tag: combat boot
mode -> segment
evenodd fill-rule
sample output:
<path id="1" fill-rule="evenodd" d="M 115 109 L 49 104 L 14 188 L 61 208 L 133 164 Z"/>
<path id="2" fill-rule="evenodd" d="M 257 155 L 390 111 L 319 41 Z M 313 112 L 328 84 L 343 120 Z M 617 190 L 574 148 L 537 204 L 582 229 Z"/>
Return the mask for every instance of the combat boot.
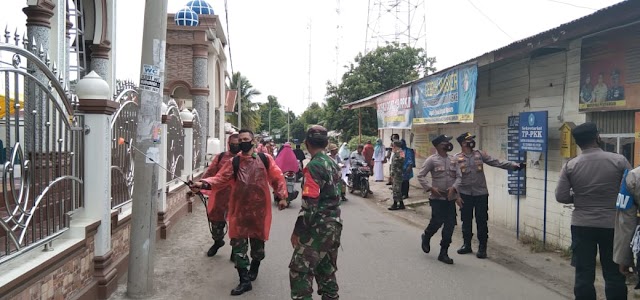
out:
<path id="1" fill-rule="evenodd" d="M 207 253 L 208 258 L 209 257 L 212 257 L 216 255 L 219 249 L 220 248 L 224 246 L 225 244 L 224 240 L 215 240 L 214 244 L 211 246 Z"/>
<path id="2" fill-rule="evenodd" d="M 476 253 L 477 258 L 483 259 L 487 258 L 487 244 L 485 243 L 481 243 L 479 246 L 477 254 Z"/>
<path id="3" fill-rule="evenodd" d="M 464 243 L 457 251 L 458 254 L 464 254 L 473 253 L 473 251 L 471 245 L 471 241 L 465 239 Z"/>
<path id="4" fill-rule="evenodd" d="M 391 207 L 388 208 L 388 210 L 396 210 L 400 209 L 398 207 L 397 201 L 394 201 L 394 202 Z"/>
<path id="5" fill-rule="evenodd" d="M 240 282 L 238 286 L 231 290 L 231 295 L 234 296 L 241 295 L 246 292 L 252 290 L 252 285 L 250 279 L 249 280 L 248 270 L 243 268 L 244 269 L 237 269 L 239 277 Z"/>
<path id="6" fill-rule="evenodd" d="M 261 262 L 257 260 L 252 260 L 251 263 L 250 268 L 248 274 L 250 281 L 255 281 L 258 275 L 260 264 Z"/>
<path id="7" fill-rule="evenodd" d="M 427 236 L 427 235 L 423 233 L 421 237 L 422 239 L 421 247 L 424 253 L 429 253 L 430 251 L 430 242 L 431 236 Z"/>
<path id="8" fill-rule="evenodd" d="M 400 200 L 399 203 L 398 209 L 403 210 L 405 209 L 405 206 L 403 200 Z"/>
<path id="9" fill-rule="evenodd" d="M 448 255 L 448 247 L 442 246 L 440 252 L 439 257 L 438 255 L 438 260 L 446 264 L 453 264 L 454 262 Z"/>

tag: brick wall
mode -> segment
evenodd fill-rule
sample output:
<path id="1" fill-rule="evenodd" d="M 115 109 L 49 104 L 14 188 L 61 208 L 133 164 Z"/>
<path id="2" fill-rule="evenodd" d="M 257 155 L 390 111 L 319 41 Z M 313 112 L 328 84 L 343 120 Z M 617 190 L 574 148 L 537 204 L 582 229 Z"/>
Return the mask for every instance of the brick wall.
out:
<path id="1" fill-rule="evenodd" d="M 167 71 L 165 75 L 165 83 L 168 83 L 177 80 L 185 81 L 192 85 L 193 53 L 192 47 L 188 45 L 174 45 L 168 44 L 166 51 L 166 64 Z"/>

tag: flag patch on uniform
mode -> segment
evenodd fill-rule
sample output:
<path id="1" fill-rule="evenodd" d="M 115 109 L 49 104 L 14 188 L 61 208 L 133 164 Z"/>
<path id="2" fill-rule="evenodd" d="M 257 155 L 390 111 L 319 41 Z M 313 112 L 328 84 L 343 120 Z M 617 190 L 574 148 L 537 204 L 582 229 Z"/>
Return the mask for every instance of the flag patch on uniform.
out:
<path id="1" fill-rule="evenodd" d="M 320 189 L 319 185 L 315 182 L 307 168 L 306 167 L 303 171 L 304 177 L 304 181 L 303 192 L 302 196 L 305 197 L 314 198 L 318 198 L 320 194 Z"/>

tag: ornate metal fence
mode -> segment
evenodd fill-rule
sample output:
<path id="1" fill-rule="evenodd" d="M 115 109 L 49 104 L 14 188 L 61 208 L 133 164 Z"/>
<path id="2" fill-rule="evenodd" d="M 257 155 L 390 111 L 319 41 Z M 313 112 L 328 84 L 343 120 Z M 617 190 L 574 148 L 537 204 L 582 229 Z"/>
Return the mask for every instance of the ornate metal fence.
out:
<path id="1" fill-rule="evenodd" d="M 194 116 L 192 121 L 193 143 L 193 157 L 192 168 L 194 172 L 203 165 L 202 162 L 201 152 L 202 140 L 202 136 L 200 132 L 201 128 L 201 121 L 198 112 L 193 108 L 192 112 Z"/>
<path id="2" fill-rule="evenodd" d="M 116 209 L 131 202 L 134 183 L 134 155 L 135 151 L 131 148 L 134 145 L 137 126 L 138 102 L 139 94 L 134 83 L 126 81 L 119 84 L 118 89 L 119 91 L 115 97 L 115 101 L 121 104 L 111 122 L 112 139 L 111 160 L 111 205 L 112 209 Z M 129 143 L 125 145 L 118 145 L 118 138 L 122 138 Z"/>
<path id="3" fill-rule="evenodd" d="M 170 103 L 166 114 L 163 118 L 165 123 L 167 126 L 167 154 L 166 152 L 167 161 L 166 168 L 172 172 L 167 172 L 167 182 L 169 183 L 177 180 L 171 173 L 175 174 L 175 176 L 180 177 L 184 166 L 184 130 L 178 107 Z"/>
<path id="4" fill-rule="evenodd" d="M 70 94 L 63 81 L 61 71 L 57 70 L 41 46 L 5 31 L 4 43 L 0 42 L 0 138 L 0 154 L 2 184 L 0 195 L 0 264 L 27 250 L 44 245 L 46 250 L 51 241 L 69 228 L 70 217 L 74 210 L 83 205 L 83 146 L 84 141 L 83 118 L 74 114 L 77 102 Z"/>

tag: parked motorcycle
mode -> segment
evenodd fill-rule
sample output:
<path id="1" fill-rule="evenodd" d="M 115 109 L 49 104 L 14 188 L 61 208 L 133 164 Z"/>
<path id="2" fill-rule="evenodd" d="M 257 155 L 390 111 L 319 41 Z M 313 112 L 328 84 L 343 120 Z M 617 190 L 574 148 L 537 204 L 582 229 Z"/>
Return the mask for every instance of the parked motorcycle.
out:
<path id="1" fill-rule="evenodd" d="M 357 189 L 359 191 L 361 196 L 365 198 L 369 195 L 370 191 L 369 182 L 369 177 L 371 176 L 371 172 L 370 167 L 360 162 L 356 161 L 357 162 L 352 162 L 351 170 L 351 174 L 348 175 L 348 183 L 347 183 L 350 193 L 354 193 Z"/>
<path id="2" fill-rule="evenodd" d="M 291 202 L 292 201 L 296 199 L 298 197 L 299 193 L 300 192 L 295 189 L 296 177 L 296 172 L 290 171 L 286 171 L 288 172 L 284 172 L 284 176 L 287 188 L 288 195 L 287 202 L 287 207 L 289 207 Z M 274 197 L 274 200 L 277 205 L 277 201 Z"/>

